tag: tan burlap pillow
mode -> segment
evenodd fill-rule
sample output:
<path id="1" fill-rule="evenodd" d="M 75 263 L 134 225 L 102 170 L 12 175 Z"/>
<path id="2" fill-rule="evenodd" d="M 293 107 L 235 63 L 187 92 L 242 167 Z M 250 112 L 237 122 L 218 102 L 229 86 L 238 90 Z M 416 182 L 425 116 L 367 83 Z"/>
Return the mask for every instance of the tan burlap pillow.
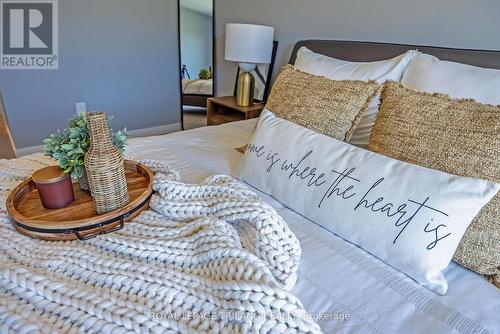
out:
<path id="1" fill-rule="evenodd" d="M 370 150 L 404 161 L 458 175 L 485 179 L 500 183 L 500 106 L 485 105 L 469 99 L 451 99 L 447 95 L 422 93 L 406 88 L 395 82 L 388 82 L 382 88 L 379 112 L 372 132 L 369 146 Z M 466 267 L 486 276 L 498 286 L 500 275 L 500 197 L 498 193 L 481 211 L 467 230 L 454 256 L 454 260 Z"/>
<path id="2" fill-rule="evenodd" d="M 378 90 L 378 84 L 373 81 L 351 81 L 347 80 L 337 81 L 326 78 L 305 73 L 295 69 L 292 65 L 286 65 L 282 69 L 272 88 L 266 107 L 277 116 L 336 139 L 346 141 L 350 138 L 362 115 L 366 110 L 371 100 Z"/>

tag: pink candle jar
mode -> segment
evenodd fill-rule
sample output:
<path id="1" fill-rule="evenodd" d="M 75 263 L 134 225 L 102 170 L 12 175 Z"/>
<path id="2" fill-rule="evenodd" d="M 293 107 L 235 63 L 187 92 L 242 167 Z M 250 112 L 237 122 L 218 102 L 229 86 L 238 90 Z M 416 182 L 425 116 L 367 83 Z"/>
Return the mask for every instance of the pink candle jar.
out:
<path id="1" fill-rule="evenodd" d="M 74 201 L 74 196 L 72 184 L 70 176 L 63 171 L 59 166 L 50 166 L 41 169 L 33 173 L 32 178 L 37 187 L 41 200 L 43 206 L 48 209 L 54 209 L 66 207 Z"/>

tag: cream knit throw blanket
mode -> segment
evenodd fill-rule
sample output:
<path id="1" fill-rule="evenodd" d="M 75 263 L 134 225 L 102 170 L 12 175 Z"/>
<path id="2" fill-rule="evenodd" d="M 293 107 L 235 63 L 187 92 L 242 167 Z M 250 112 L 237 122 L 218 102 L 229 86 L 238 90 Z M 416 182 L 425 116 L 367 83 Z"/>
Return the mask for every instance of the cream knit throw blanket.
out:
<path id="1" fill-rule="evenodd" d="M 300 245 L 283 220 L 272 208 L 244 186 L 228 176 L 212 176 L 197 186 L 180 182 L 178 174 L 163 163 L 152 161 L 142 161 L 155 171 L 154 194 L 150 204 L 152 210 L 144 212 L 118 232 L 97 237 L 88 241 L 49 242 L 32 239 L 16 232 L 11 225 L 5 211 L 5 200 L 10 189 L 35 170 L 51 162 L 40 154 L 0 163 L 0 333 L 150 333 L 237 333 L 254 332 L 273 333 L 320 332 L 319 328 L 305 311 L 300 301 L 288 291 L 294 285 L 300 254 Z"/>

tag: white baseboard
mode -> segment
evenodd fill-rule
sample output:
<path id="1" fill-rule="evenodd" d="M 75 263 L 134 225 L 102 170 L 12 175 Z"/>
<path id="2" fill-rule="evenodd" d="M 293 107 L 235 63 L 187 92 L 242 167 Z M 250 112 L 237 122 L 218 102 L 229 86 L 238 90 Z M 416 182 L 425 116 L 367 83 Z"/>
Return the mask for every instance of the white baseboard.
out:
<path id="1" fill-rule="evenodd" d="M 181 123 L 181 122 L 164 125 L 141 129 L 132 130 L 128 131 L 129 136 L 134 138 L 139 137 L 143 137 L 159 135 L 166 134 L 182 130 L 181 129 Z M 43 148 L 42 144 L 37 146 L 35 146 L 20 148 L 16 148 L 15 151 L 16 157 L 19 157 L 31 154 L 36 153 L 42 152 Z"/>
<path id="2" fill-rule="evenodd" d="M 179 131 L 181 130 L 181 123 L 179 122 L 177 123 L 173 123 L 165 125 L 157 126 L 148 128 L 133 130 L 129 130 L 128 133 L 132 138 L 152 136 L 166 134 Z"/>
<path id="3" fill-rule="evenodd" d="M 42 152 L 43 148 L 42 144 L 38 146 L 34 146 L 22 148 L 17 148 L 15 149 L 15 153 L 16 157 L 19 157 L 35 153 L 39 153 Z"/>

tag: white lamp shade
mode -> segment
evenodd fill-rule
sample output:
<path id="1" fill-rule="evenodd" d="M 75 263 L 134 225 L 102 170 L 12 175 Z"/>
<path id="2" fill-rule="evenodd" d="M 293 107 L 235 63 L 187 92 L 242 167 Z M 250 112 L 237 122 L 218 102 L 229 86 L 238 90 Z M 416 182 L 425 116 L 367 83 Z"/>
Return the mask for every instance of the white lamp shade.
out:
<path id="1" fill-rule="evenodd" d="M 273 27 L 260 25 L 231 23 L 226 25 L 225 59 L 231 61 L 243 63 L 262 64 L 270 63 L 272 55 L 274 31 Z"/>

